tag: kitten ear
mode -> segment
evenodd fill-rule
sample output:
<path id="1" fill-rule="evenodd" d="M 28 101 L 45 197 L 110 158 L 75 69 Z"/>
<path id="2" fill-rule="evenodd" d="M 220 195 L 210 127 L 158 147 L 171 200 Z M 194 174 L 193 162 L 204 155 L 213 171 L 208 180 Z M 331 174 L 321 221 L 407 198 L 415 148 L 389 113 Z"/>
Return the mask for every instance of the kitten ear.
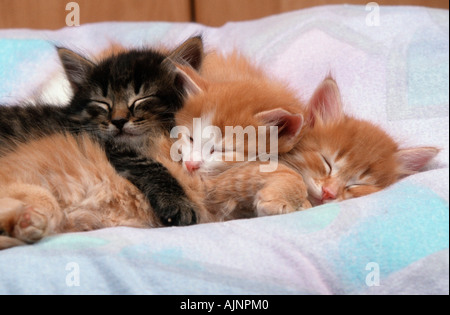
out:
<path id="1" fill-rule="evenodd" d="M 342 102 L 340 92 L 336 82 L 331 76 L 328 76 L 319 86 L 315 91 L 309 101 L 308 106 L 309 111 L 308 118 L 308 123 L 313 127 L 317 119 L 319 119 L 325 123 L 338 120 L 343 116 L 342 106 Z"/>
<path id="2" fill-rule="evenodd" d="M 278 126 L 278 149 L 279 153 L 284 153 L 290 151 L 295 145 L 298 141 L 300 133 L 302 129 L 304 120 L 302 114 L 293 114 L 281 108 L 265 111 L 256 114 L 255 117 L 258 121 L 267 126 Z"/>
<path id="3" fill-rule="evenodd" d="M 171 60 L 177 62 L 181 64 L 188 63 L 193 69 L 199 70 L 203 61 L 204 54 L 203 45 L 203 41 L 201 36 L 196 36 L 190 38 L 183 43 L 172 52 L 168 57 Z"/>
<path id="4" fill-rule="evenodd" d="M 204 54 L 202 36 L 196 36 L 188 39 L 171 53 L 163 62 L 163 65 L 165 65 L 174 71 L 175 75 L 176 85 L 180 85 L 185 92 L 189 95 L 200 93 L 203 89 L 205 83 L 194 69 L 198 70 L 200 68 L 203 61 Z"/>
<path id="5" fill-rule="evenodd" d="M 419 171 L 426 166 L 427 163 L 438 154 L 440 150 L 434 147 L 419 147 L 417 148 L 401 149 L 397 151 L 396 156 L 397 160 L 400 165 L 400 172 L 404 175 L 408 175 L 413 174 Z"/>
<path id="6" fill-rule="evenodd" d="M 176 82 L 179 85 L 181 85 L 183 90 L 189 95 L 195 95 L 201 92 L 206 89 L 206 83 L 196 71 L 190 67 L 181 65 L 175 64 Z"/>
<path id="7" fill-rule="evenodd" d="M 74 52 L 68 49 L 62 48 L 57 48 L 58 54 L 64 68 L 66 74 L 71 85 L 76 90 L 84 83 L 86 78 L 92 69 L 95 65 L 95 64 Z"/>

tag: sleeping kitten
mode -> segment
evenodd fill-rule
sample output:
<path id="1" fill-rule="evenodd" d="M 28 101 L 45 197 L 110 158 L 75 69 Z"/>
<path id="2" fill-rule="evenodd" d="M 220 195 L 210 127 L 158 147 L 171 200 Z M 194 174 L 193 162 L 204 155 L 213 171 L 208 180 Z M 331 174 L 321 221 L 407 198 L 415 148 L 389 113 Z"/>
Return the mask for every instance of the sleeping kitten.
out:
<path id="1" fill-rule="evenodd" d="M 120 225 L 135 227 L 148 227 L 159 226 L 159 221 L 152 214 L 144 196 L 131 184 L 116 174 L 108 161 L 102 148 L 93 140 L 85 135 L 76 136 L 56 132 L 56 134 L 17 144 L 13 151 L 6 149 L 0 151 L 0 230 L 4 233 L 0 238 L 0 249 L 22 244 L 35 242 L 47 235 L 71 231 L 81 231 Z M 309 207 L 309 203 L 306 199 L 306 189 L 300 175 L 284 166 L 279 167 L 277 180 L 272 180 L 272 173 L 255 172 L 259 163 L 244 163 L 239 167 L 230 169 L 204 181 L 201 177 L 185 171 L 182 164 L 173 162 L 170 155 L 172 143 L 167 137 L 161 136 L 155 141 L 155 147 L 160 148 L 157 153 L 150 147 L 142 150 L 144 156 L 150 156 L 166 167 L 170 175 L 177 178 L 188 198 L 195 206 L 197 222 L 201 223 L 289 212 Z M 274 115 L 271 101 L 278 101 L 278 95 L 283 95 L 281 87 L 271 90 L 272 85 L 265 85 L 262 90 L 257 88 L 262 81 L 252 86 L 250 79 L 245 88 L 250 88 L 246 93 L 257 97 L 267 88 L 275 94 L 270 98 L 259 98 L 269 100 L 262 109 L 249 119 L 260 120 L 267 124 L 274 123 L 274 117 L 285 132 L 280 132 L 280 137 L 288 145 L 299 134 L 290 126 L 301 126 L 301 114 L 286 115 L 285 109 Z M 177 66 L 182 75 L 188 93 L 193 96 L 198 87 L 189 75 L 181 69 L 192 70 L 182 64 Z M 210 88 L 205 94 L 211 93 L 209 100 L 227 103 L 227 93 L 222 94 Z M 242 90 L 238 84 L 225 87 L 232 94 Z M 296 100 L 292 97 L 286 96 L 286 104 Z M 135 176 L 147 177 L 135 172 Z M 120 170 L 120 162 L 115 166 Z M 245 194 L 241 188 L 245 187 Z"/>
<path id="2" fill-rule="evenodd" d="M 307 208 L 306 196 L 312 205 L 362 196 L 378 191 L 394 183 L 403 177 L 419 171 L 440 151 L 436 148 L 426 147 L 400 149 L 393 139 L 378 127 L 368 122 L 352 118 L 343 113 L 339 90 L 333 78 L 327 78 L 317 89 L 308 104 L 303 106 L 288 90 L 275 83 L 272 87 L 270 80 L 255 69 L 244 59 L 234 54 L 229 58 L 226 70 L 209 66 L 206 58 L 203 70 L 204 77 L 214 78 L 216 82 L 208 82 L 194 74 L 191 78 L 198 86 L 195 96 L 188 99 L 185 107 L 176 114 L 177 124 L 186 126 L 180 137 L 183 145 L 175 148 L 182 149 L 191 146 L 189 154 L 180 154 L 185 168 L 195 176 L 200 176 L 207 186 L 211 208 L 224 214 L 224 218 L 246 217 L 263 214 L 282 213 Z M 231 156 L 236 157 L 242 154 L 236 151 L 237 145 L 227 147 L 227 135 L 222 133 L 220 138 L 192 137 L 196 132 L 202 135 L 205 127 L 215 126 L 222 131 L 228 126 L 256 127 L 261 125 L 278 126 L 279 160 L 278 169 L 272 173 L 262 174 L 258 169 L 260 162 L 250 162 L 225 161 L 224 157 Z M 243 159 L 248 161 L 248 147 L 255 146 L 256 140 L 251 141 L 249 136 L 238 145 L 245 147 Z M 202 148 L 210 142 L 219 143 L 220 152 L 194 149 L 200 138 L 197 148 Z M 257 208 L 262 200 L 277 200 L 276 205 L 263 209 Z M 195 130 L 196 124 L 194 118 L 200 118 L 202 130 Z M 233 194 L 242 197 L 241 203 L 232 198 Z M 244 74 L 238 69 L 245 69 Z M 289 179 L 283 178 L 288 173 Z"/>
<path id="3" fill-rule="evenodd" d="M 14 150 L 18 143 L 25 142 L 53 134 L 69 132 L 76 134 L 86 132 L 105 148 L 108 157 L 119 173 L 135 184 L 145 194 L 163 224 L 182 225 L 196 223 L 195 208 L 186 197 L 179 183 L 167 171 L 162 165 L 142 154 L 148 147 L 152 147 L 152 140 L 172 127 L 174 113 L 181 108 L 188 86 L 181 71 L 175 67 L 174 62 L 188 63 L 197 69 L 201 64 L 203 53 L 201 37 L 192 37 L 168 55 L 152 50 L 132 50 L 111 56 L 96 64 L 69 50 L 61 48 L 57 51 L 75 95 L 68 106 L 58 107 L 49 105 L 23 106 L 0 106 L 0 145 L 3 154 Z"/>
<path id="4" fill-rule="evenodd" d="M 400 149 L 397 143 L 384 131 L 370 122 L 354 118 L 344 114 L 339 89 L 333 78 L 327 77 L 316 90 L 308 105 L 307 125 L 303 132 L 303 137 L 295 146 L 293 150 L 280 156 L 280 160 L 302 175 L 308 190 L 308 198 L 314 206 L 333 201 L 339 201 L 362 196 L 381 190 L 396 182 L 402 178 L 420 171 L 430 160 L 438 154 L 439 150 L 433 147 L 421 147 Z"/>
<path id="5" fill-rule="evenodd" d="M 201 177 L 206 193 L 205 206 L 217 221 L 285 213 L 309 208 L 311 205 L 307 199 L 307 191 L 301 176 L 286 166 L 279 164 L 268 172 L 264 167 L 270 166 L 271 161 L 266 158 L 278 158 L 279 153 L 289 152 L 300 139 L 303 123 L 304 106 L 285 84 L 268 76 L 260 69 L 251 64 L 246 58 L 236 53 L 226 56 L 213 53 L 207 53 L 200 74 L 183 67 L 179 67 L 192 79 L 190 94 L 182 109 L 175 114 L 177 129 L 172 130 L 171 134 L 176 140 L 172 147 L 171 157 L 181 161 L 185 171 L 191 173 L 191 177 Z M 276 137 L 277 143 L 274 153 L 271 135 Z M 226 132 L 228 127 L 235 129 L 233 133 Z M 257 152 L 251 160 L 251 152 Z"/>
<path id="6" fill-rule="evenodd" d="M 29 141 L 18 145 L 15 151 L 4 154 L 0 159 L 0 249 L 36 242 L 45 236 L 63 232 L 91 230 L 120 224 L 138 227 L 155 227 L 161 225 L 144 196 L 138 189 L 117 173 L 107 159 L 103 149 L 88 136 L 71 136 L 71 135 L 56 134 Z"/>
<path id="7" fill-rule="evenodd" d="M 186 88 L 183 77 L 172 61 L 185 61 L 195 68 L 199 68 L 203 55 L 202 40 L 198 36 L 188 40 L 167 56 L 157 51 L 149 50 L 130 50 L 113 55 L 96 64 L 68 49 L 58 48 L 58 54 L 74 93 L 69 105 L 62 107 L 38 104 L 34 107 L 28 106 L 15 106 L 1 107 L 2 114 L 0 122 L 3 128 L 0 133 L 0 145 L 12 145 L 11 139 L 26 141 L 26 137 L 36 137 L 63 130 L 87 131 L 104 141 L 113 140 L 117 143 L 129 145 L 143 145 L 152 134 L 172 128 L 174 113 L 181 108 Z"/>
<path id="8" fill-rule="evenodd" d="M 254 66 L 244 57 L 235 52 L 228 56 L 223 56 L 213 52 L 206 55 L 201 70 L 201 75 L 186 67 L 178 67 L 192 79 L 190 94 L 181 110 L 176 113 L 176 124 L 181 127 L 171 131 L 171 136 L 179 139 L 175 146 L 191 149 L 189 153 L 183 152 L 181 158 L 186 169 L 190 171 L 198 170 L 202 172 L 212 174 L 223 171 L 232 166 L 238 161 L 248 161 L 250 152 L 256 153 L 254 160 L 260 161 L 265 154 L 267 158 L 274 156 L 269 152 L 274 151 L 271 147 L 271 135 L 275 137 L 278 143 L 275 149 L 278 153 L 289 152 L 300 138 L 303 124 L 303 118 L 304 106 L 290 89 L 284 83 L 269 77 L 260 69 Z"/>
<path id="9" fill-rule="evenodd" d="M 342 114 L 339 92 L 333 80 L 327 79 L 317 90 L 307 106 L 303 106 L 285 87 L 276 83 L 271 86 L 269 78 L 251 79 L 250 71 L 238 75 L 239 79 L 234 85 L 232 72 L 233 64 L 229 64 L 226 70 L 217 67 L 217 72 L 208 66 L 204 71 L 213 71 L 202 77 L 184 65 L 178 65 L 190 96 L 186 105 L 203 119 L 216 123 L 221 131 L 226 125 L 255 126 L 277 126 L 280 149 L 280 158 L 286 165 L 279 163 L 276 172 L 260 172 L 260 166 L 266 162 L 212 161 L 203 159 L 197 167 L 189 166 L 189 159 L 180 164 L 172 161 L 173 143 L 164 137 L 155 140 L 156 147 L 161 148 L 154 158 L 164 165 L 172 176 L 178 179 L 187 195 L 196 205 L 198 222 L 207 222 L 291 212 L 311 207 L 307 197 L 317 204 L 310 190 L 312 175 L 306 171 L 309 165 L 301 166 L 303 150 L 296 151 L 304 140 L 314 143 L 316 131 L 320 131 L 326 122 L 331 124 L 338 113 Z M 0 160 L 0 173 L 10 185 L 0 191 L 7 191 L 9 195 L 0 194 L 0 204 L 4 206 L 0 214 L 0 223 L 6 236 L 0 238 L 0 247 L 12 246 L 26 242 L 33 242 L 45 235 L 67 231 L 83 230 L 109 226 L 125 225 L 139 227 L 157 225 L 146 209 L 145 201 L 141 204 L 143 198 L 133 186 L 126 182 L 118 180 L 116 186 L 111 187 L 116 181 L 106 168 L 111 167 L 104 157 L 103 151 L 89 139 L 74 138 L 70 139 L 51 139 L 55 142 L 61 141 L 60 149 L 50 155 L 59 154 L 58 160 L 70 161 L 74 155 L 79 160 L 98 161 L 94 164 L 82 163 L 86 168 L 93 167 L 99 170 L 90 170 L 86 173 L 98 172 L 92 187 L 86 191 L 85 182 L 78 180 L 87 174 L 80 169 L 71 178 L 73 163 L 63 164 L 52 174 L 43 175 L 39 170 L 36 177 L 21 173 L 27 191 L 31 191 L 30 185 L 38 185 L 34 201 L 38 206 L 32 207 L 26 204 L 33 204 L 29 199 L 18 202 L 17 198 L 31 198 L 26 195 L 15 192 L 18 183 L 13 183 L 18 177 L 9 178 L 14 168 L 27 163 L 45 161 L 39 154 L 50 154 L 48 149 L 40 143 L 30 149 L 32 142 L 20 146 L 30 157 L 19 152 L 16 156 L 9 154 Z M 419 164 L 415 154 L 401 153 L 398 165 L 403 174 L 417 169 L 438 152 L 433 148 L 420 148 L 419 154 L 426 153 Z M 191 114 L 188 110 L 177 112 L 176 121 L 185 121 L 187 134 L 181 134 L 179 140 L 184 141 L 194 127 Z M 64 199 L 55 200 L 47 195 L 60 198 L 60 190 L 73 192 L 68 202 Z M 101 200 L 100 208 L 89 214 L 91 200 Z M 27 169 L 49 169 L 49 164 L 34 164 Z M 374 133 L 374 125 L 368 124 L 368 134 Z M 110 207 L 121 200 L 126 202 L 118 207 Z M 46 202 L 54 207 L 40 206 L 39 202 Z M 235 156 L 234 148 L 229 148 L 229 155 Z M 137 200 L 136 204 L 128 204 L 130 195 L 132 200 Z M 381 132 L 385 140 L 393 141 L 387 135 Z M 64 209 L 69 204 L 74 204 L 73 208 Z M 95 197 L 83 201 L 87 195 Z M 52 209 L 59 209 L 59 213 L 59 217 Z M 324 133 L 325 138 L 334 136 Z M 349 143 L 357 148 L 359 144 Z M 60 177 L 63 184 L 57 184 Z M 247 109 L 253 106 L 258 110 Z M 247 114 L 241 116 L 240 110 Z M 324 114 L 329 110 L 332 115 Z M 335 117 L 330 120 L 323 117 Z M 187 157 L 181 152 L 181 158 Z M 5 173 L 1 173 L 3 164 Z"/>

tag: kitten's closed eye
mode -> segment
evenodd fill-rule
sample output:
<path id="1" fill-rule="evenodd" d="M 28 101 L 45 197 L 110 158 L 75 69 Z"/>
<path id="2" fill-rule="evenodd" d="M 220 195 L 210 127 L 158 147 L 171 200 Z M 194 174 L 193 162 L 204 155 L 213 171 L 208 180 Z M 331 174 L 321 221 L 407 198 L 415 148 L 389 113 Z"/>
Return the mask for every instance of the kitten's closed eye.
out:
<path id="1" fill-rule="evenodd" d="M 347 184 L 347 186 L 345 186 L 345 189 L 350 190 L 358 187 L 365 186 L 367 185 L 364 184 Z"/>
<path id="2" fill-rule="evenodd" d="M 111 105 L 108 103 L 104 101 L 95 100 L 91 100 L 88 105 L 89 106 L 97 107 L 104 110 L 104 111 L 109 112 L 111 111 Z"/>
<path id="3" fill-rule="evenodd" d="M 157 102 L 161 101 L 160 100 L 156 95 L 150 95 L 138 99 L 136 100 L 129 106 L 130 110 L 134 110 L 138 108 L 140 106 L 146 104 L 151 104 Z"/>
<path id="4" fill-rule="evenodd" d="M 331 163 L 322 155 L 321 154 L 322 159 L 325 163 L 324 164 L 326 167 L 326 174 L 331 175 L 333 169 Z"/>

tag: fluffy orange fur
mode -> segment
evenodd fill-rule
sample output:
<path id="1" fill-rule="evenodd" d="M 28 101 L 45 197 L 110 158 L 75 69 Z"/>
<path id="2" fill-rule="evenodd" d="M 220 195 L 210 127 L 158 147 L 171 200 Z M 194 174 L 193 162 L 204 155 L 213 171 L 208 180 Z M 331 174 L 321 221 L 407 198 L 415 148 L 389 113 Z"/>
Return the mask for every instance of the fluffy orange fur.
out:
<path id="1" fill-rule="evenodd" d="M 234 52 L 228 56 L 212 53 L 206 56 L 200 74 L 186 67 L 179 67 L 193 83 L 192 92 L 184 106 L 176 115 L 176 125 L 188 127 L 189 131 L 193 132 L 193 118 L 201 118 L 208 125 L 219 127 L 224 136 L 226 126 L 240 126 L 244 127 L 278 126 L 278 153 L 289 152 L 300 139 L 305 106 L 284 83 L 270 77 L 240 54 Z M 260 165 L 264 163 L 259 161 L 241 163 L 234 160 L 214 162 L 203 161 L 192 177 L 201 177 L 206 189 L 205 207 L 212 213 L 216 220 L 222 220 L 285 213 L 309 208 L 311 205 L 307 199 L 306 189 L 301 175 L 283 165 L 278 165 L 277 171 L 270 173 L 260 172 Z M 244 147 L 245 161 L 248 161 L 248 140 Z M 250 145 L 259 146 L 257 140 Z"/>
<path id="2" fill-rule="evenodd" d="M 88 137 L 57 134 L 19 145 L 14 151 L 0 155 L 0 231 L 5 235 L 0 236 L 0 249 L 35 242 L 46 236 L 60 233 L 92 230 L 106 227 L 123 226 L 142 228 L 149 228 L 162 226 L 154 214 L 144 195 L 131 183 L 117 174 L 109 162 L 102 148 Z M 172 161 L 169 154 L 171 143 L 170 139 L 162 136 L 156 144 L 162 149 L 155 155 L 153 151 L 147 154 L 165 165 L 173 176 L 179 179 L 187 196 L 197 205 L 199 223 L 218 221 L 219 217 L 206 210 L 205 196 L 206 192 L 204 184 L 200 178 L 186 173 L 181 164 Z"/>
<path id="3" fill-rule="evenodd" d="M 246 58 L 235 52 L 228 56 L 224 56 L 213 52 L 205 56 L 200 75 L 188 67 L 179 67 L 196 86 L 184 106 L 176 115 L 176 123 L 180 126 L 187 126 L 192 132 L 193 118 L 211 118 L 206 120 L 209 125 L 219 127 L 223 135 L 227 126 L 252 126 L 256 128 L 260 126 L 277 126 L 279 134 L 278 143 L 278 153 L 289 152 L 299 140 L 303 119 L 304 105 L 288 87 L 284 82 L 270 78 L 261 69 L 251 64 Z M 266 147 L 268 147 L 269 136 L 266 136 Z M 254 145 L 258 146 L 258 138 Z M 246 155 L 248 146 L 245 146 Z M 290 127 L 295 124 L 294 128 Z"/>
<path id="4" fill-rule="evenodd" d="M 309 113 L 307 119 L 309 123 L 303 132 L 303 136 L 292 151 L 280 156 L 280 160 L 294 169 L 302 175 L 308 188 L 308 198 L 315 205 L 333 201 L 338 201 L 363 196 L 383 189 L 396 182 L 403 177 L 419 171 L 440 151 L 433 147 L 423 147 L 404 149 L 400 149 L 397 143 L 383 130 L 370 122 L 354 118 L 344 114 L 338 84 L 329 76 L 319 86 L 308 104 Z"/>
<path id="5" fill-rule="evenodd" d="M 203 178 L 206 188 L 206 192 L 205 206 L 211 213 L 215 219 L 219 221 L 270 215 L 283 214 L 310 208 L 311 205 L 307 198 L 307 190 L 305 185 L 301 176 L 290 168 L 280 164 L 274 173 L 265 172 L 261 172 L 259 168 L 259 162 L 247 162 L 242 164 L 236 165 L 217 175 Z"/>
<path id="6" fill-rule="evenodd" d="M 130 183 L 118 175 L 108 161 L 102 149 L 89 138 L 66 135 L 54 135 L 17 146 L 14 152 L 2 154 L 0 161 L 0 229 L 6 236 L 0 236 L 0 248 L 35 242 L 45 236 L 57 233 L 88 230 L 121 225 L 144 228 L 160 226 L 144 196 Z M 273 180 L 272 174 L 259 172 L 258 163 L 246 163 L 212 177 L 203 177 L 188 173 L 180 163 L 173 162 L 170 157 L 171 140 L 161 136 L 158 155 L 149 151 L 150 156 L 161 162 L 182 185 L 188 197 L 199 206 L 198 222 L 208 222 L 263 215 L 291 212 L 310 205 L 306 199 L 306 191 L 301 176 L 286 167 L 277 170 L 277 179 Z M 187 120 L 203 114 L 205 109 L 217 108 L 214 124 L 222 126 L 243 121 L 247 124 L 256 125 L 268 124 L 259 114 L 275 109 L 282 105 L 295 113 L 302 111 L 299 102 L 282 84 L 270 82 L 258 69 L 242 68 L 246 61 L 235 54 L 232 65 L 240 64 L 234 71 L 244 71 L 239 80 L 232 81 L 226 59 L 213 54 L 207 61 L 206 73 L 201 78 L 195 71 L 190 74 L 204 90 L 190 97 L 184 109 L 179 113 L 178 118 Z M 223 118 L 236 116 L 237 112 L 239 117 L 233 122 Z M 107 53 L 112 54 L 121 50 L 120 45 Z M 288 137 L 291 142 L 299 134 Z M 302 114 L 291 114 L 296 119 Z M 231 99 L 235 107 L 228 106 Z"/>
<path id="7" fill-rule="evenodd" d="M 283 132 L 279 132 L 279 144 L 280 162 L 287 165 L 300 176 L 290 184 L 303 187 L 305 182 L 308 192 L 308 199 L 314 205 L 363 196 L 383 189 L 407 175 L 415 173 L 425 166 L 440 150 L 433 147 L 424 147 L 400 149 L 395 141 L 383 130 L 370 122 L 356 119 L 344 114 L 339 90 L 335 81 L 330 77 L 326 78 L 315 91 L 308 104 L 304 105 L 282 84 L 273 80 L 238 54 L 234 53 L 227 58 L 214 53 L 206 62 L 202 71 L 203 77 L 186 72 L 199 88 L 193 89 L 194 93 L 177 117 L 178 124 L 189 126 L 192 130 L 192 118 L 201 117 L 223 130 L 225 126 L 244 126 L 274 125 L 281 126 L 281 131 L 293 123 L 289 119 L 280 124 L 275 120 L 262 121 L 258 113 L 266 113 L 275 110 L 304 116 L 304 127 L 293 124 L 302 130 L 294 137 L 287 137 Z M 220 174 L 221 180 L 232 183 L 224 184 L 215 179 L 213 184 L 227 193 L 232 192 L 235 197 L 244 194 L 244 199 L 248 196 L 246 187 L 238 185 L 243 182 L 253 188 L 251 177 L 258 183 L 265 178 L 258 174 L 256 164 L 253 170 L 248 164 L 241 170 L 242 164 L 224 161 L 218 162 L 203 161 L 197 171 L 202 177 L 211 178 L 211 174 Z M 270 181 L 278 182 L 278 171 L 270 174 Z M 240 209 L 233 215 L 245 211 L 231 203 L 230 208 Z M 301 199 L 297 209 L 304 208 L 305 202 Z M 258 189 L 251 188 L 253 195 L 258 195 Z M 282 197 L 286 200 L 293 196 L 286 194 Z M 284 170 L 285 165 L 279 165 L 279 169 Z M 280 181 L 281 188 L 287 186 Z"/>
<path id="8" fill-rule="evenodd" d="M 129 182 L 117 174 L 108 161 L 102 149 L 87 137 L 76 138 L 72 136 L 55 135 L 20 145 L 15 151 L 0 158 L 0 230 L 9 236 L 0 237 L 0 249 L 15 243 L 9 238 L 14 238 L 17 244 L 34 242 L 45 236 L 57 233 L 73 231 L 82 231 L 114 226 L 123 225 L 143 228 L 160 226 L 144 196 Z"/>
<path id="9" fill-rule="evenodd" d="M 187 195 L 197 206 L 199 210 L 199 223 L 215 222 L 243 218 L 281 214 L 310 208 L 311 204 L 307 199 L 307 189 L 300 174 L 285 166 L 280 165 L 275 173 L 261 172 L 259 167 L 262 162 L 246 162 L 242 163 L 236 162 L 225 170 L 214 175 L 188 172 L 181 164 L 173 161 L 170 156 L 170 148 L 174 143 L 169 138 L 161 138 L 159 144 L 160 150 L 155 158 L 168 169 L 170 173 L 182 183 Z"/>
<path id="10" fill-rule="evenodd" d="M 98 145 L 87 137 L 76 137 L 69 135 L 53 135 L 18 146 L 14 152 L 3 155 L 0 159 L 0 228 L 4 235 L 0 236 L 0 249 L 36 242 L 46 236 L 60 233 L 92 230 L 106 227 L 121 226 L 148 228 L 161 226 L 144 196 L 130 182 L 118 175 L 108 161 L 104 152 Z M 310 206 L 306 200 L 306 190 L 300 176 L 288 168 L 280 169 L 276 181 L 267 173 L 259 173 L 254 163 L 248 163 L 207 179 L 187 173 L 179 163 L 174 163 L 168 154 L 172 143 L 169 139 L 161 137 L 159 145 L 161 149 L 155 158 L 166 166 L 171 174 L 181 182 L 188 197 L 197 205 L 199 222 L 202 223 L 291 212 L 296 210 L 299 205 Z M 297 181 L 297 185 L 292 185 L 292 181 Z"/>
<path id="11" fill-rule="evenodd" d="M 174 162 L 169 155 L 174 140 L 161 136 L 158 153 L 148 152 L 150 156 L 161 162 L 182 185 L 188 197 L 199 206 L 199 223 L 292 212 L 325 202 L 353 198 L 377 191 L 422 168 L 439 151 L 435 148 L 400 149 L 390 136 L 373 124 L 346 116 L 343 112 L 338 88 L 334 80 L 328 78 L 320 85 L 307 105 L 302 104 L 284 84 L 270 78 L 237 53 L 226 57 L 214 53 L 206 57 L 201 75 L 183 65 L 179 65 L 179 70 L 190 83 L 190 95 L 184 107 L 176 116 L 177 124 L 192 127 L 193 117 L 207 118 L 208 122 L 224 131 L 225 126 L 278 126 L 280 162 L 277 171 L 270 173 L 260 173 L 261 162 L 220 162 L 219 173 L 202 172 L 202 167 L 196 172 L 188 172 L 182 163 Z M 27 243 L 32 243 L 47 235 L 71 231 L 81 231 L 121 225 L 144 228 L 160 226 L 145 198 L 132 184 L 118 175 L 108 161 L 102 149 L 88 138 L 59 135 L 55 135 L 18 146 L 14 152 L 3 155 L 0 159 L 0 228 L 7 236 L 0 236 L 0 249 Z"/>

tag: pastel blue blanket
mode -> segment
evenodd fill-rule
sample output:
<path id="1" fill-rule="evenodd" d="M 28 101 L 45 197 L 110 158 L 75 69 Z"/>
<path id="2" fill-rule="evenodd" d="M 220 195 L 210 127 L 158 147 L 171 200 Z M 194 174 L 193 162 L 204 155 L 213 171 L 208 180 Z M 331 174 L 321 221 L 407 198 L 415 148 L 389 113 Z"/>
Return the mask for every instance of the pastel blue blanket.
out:
<path id="1" fill-rule="evenodd" d="M 364 6 L 324 6 L 247 22 L 230 23 L 220 28 L 210 28 L 196 24 L 160 23 L 103 23 L 52 31 L 0 30 L 0 104 L 13 103 L 33 94 L 61 69 L 53 45 L 63 45 L 93 55 L 114 41 L 131 46 L 164 44 L 174 46 L 193 34 L 203 34 L 208 47 L 226 51 L 237 48 L 265 67 L 269 73 L 284 79 L 298 92 L 299 97 L 307 98 L 330 70 L 340 85 L 347 113 L 373 121 L 383 127 L 405 147 L 419 145 L 438 146 L 443 150 L 427 169 L 373 195 L 319 207 L 293 214 L 184 227 L 152 229 L 115 228 L 50 237 L 32 246 L 14 248 L 0 252 L 0 294 L 320 294 L 449 294 L 449 11 L 419 7 L 380 7 L 378 24 L 370 20 Z"/>

